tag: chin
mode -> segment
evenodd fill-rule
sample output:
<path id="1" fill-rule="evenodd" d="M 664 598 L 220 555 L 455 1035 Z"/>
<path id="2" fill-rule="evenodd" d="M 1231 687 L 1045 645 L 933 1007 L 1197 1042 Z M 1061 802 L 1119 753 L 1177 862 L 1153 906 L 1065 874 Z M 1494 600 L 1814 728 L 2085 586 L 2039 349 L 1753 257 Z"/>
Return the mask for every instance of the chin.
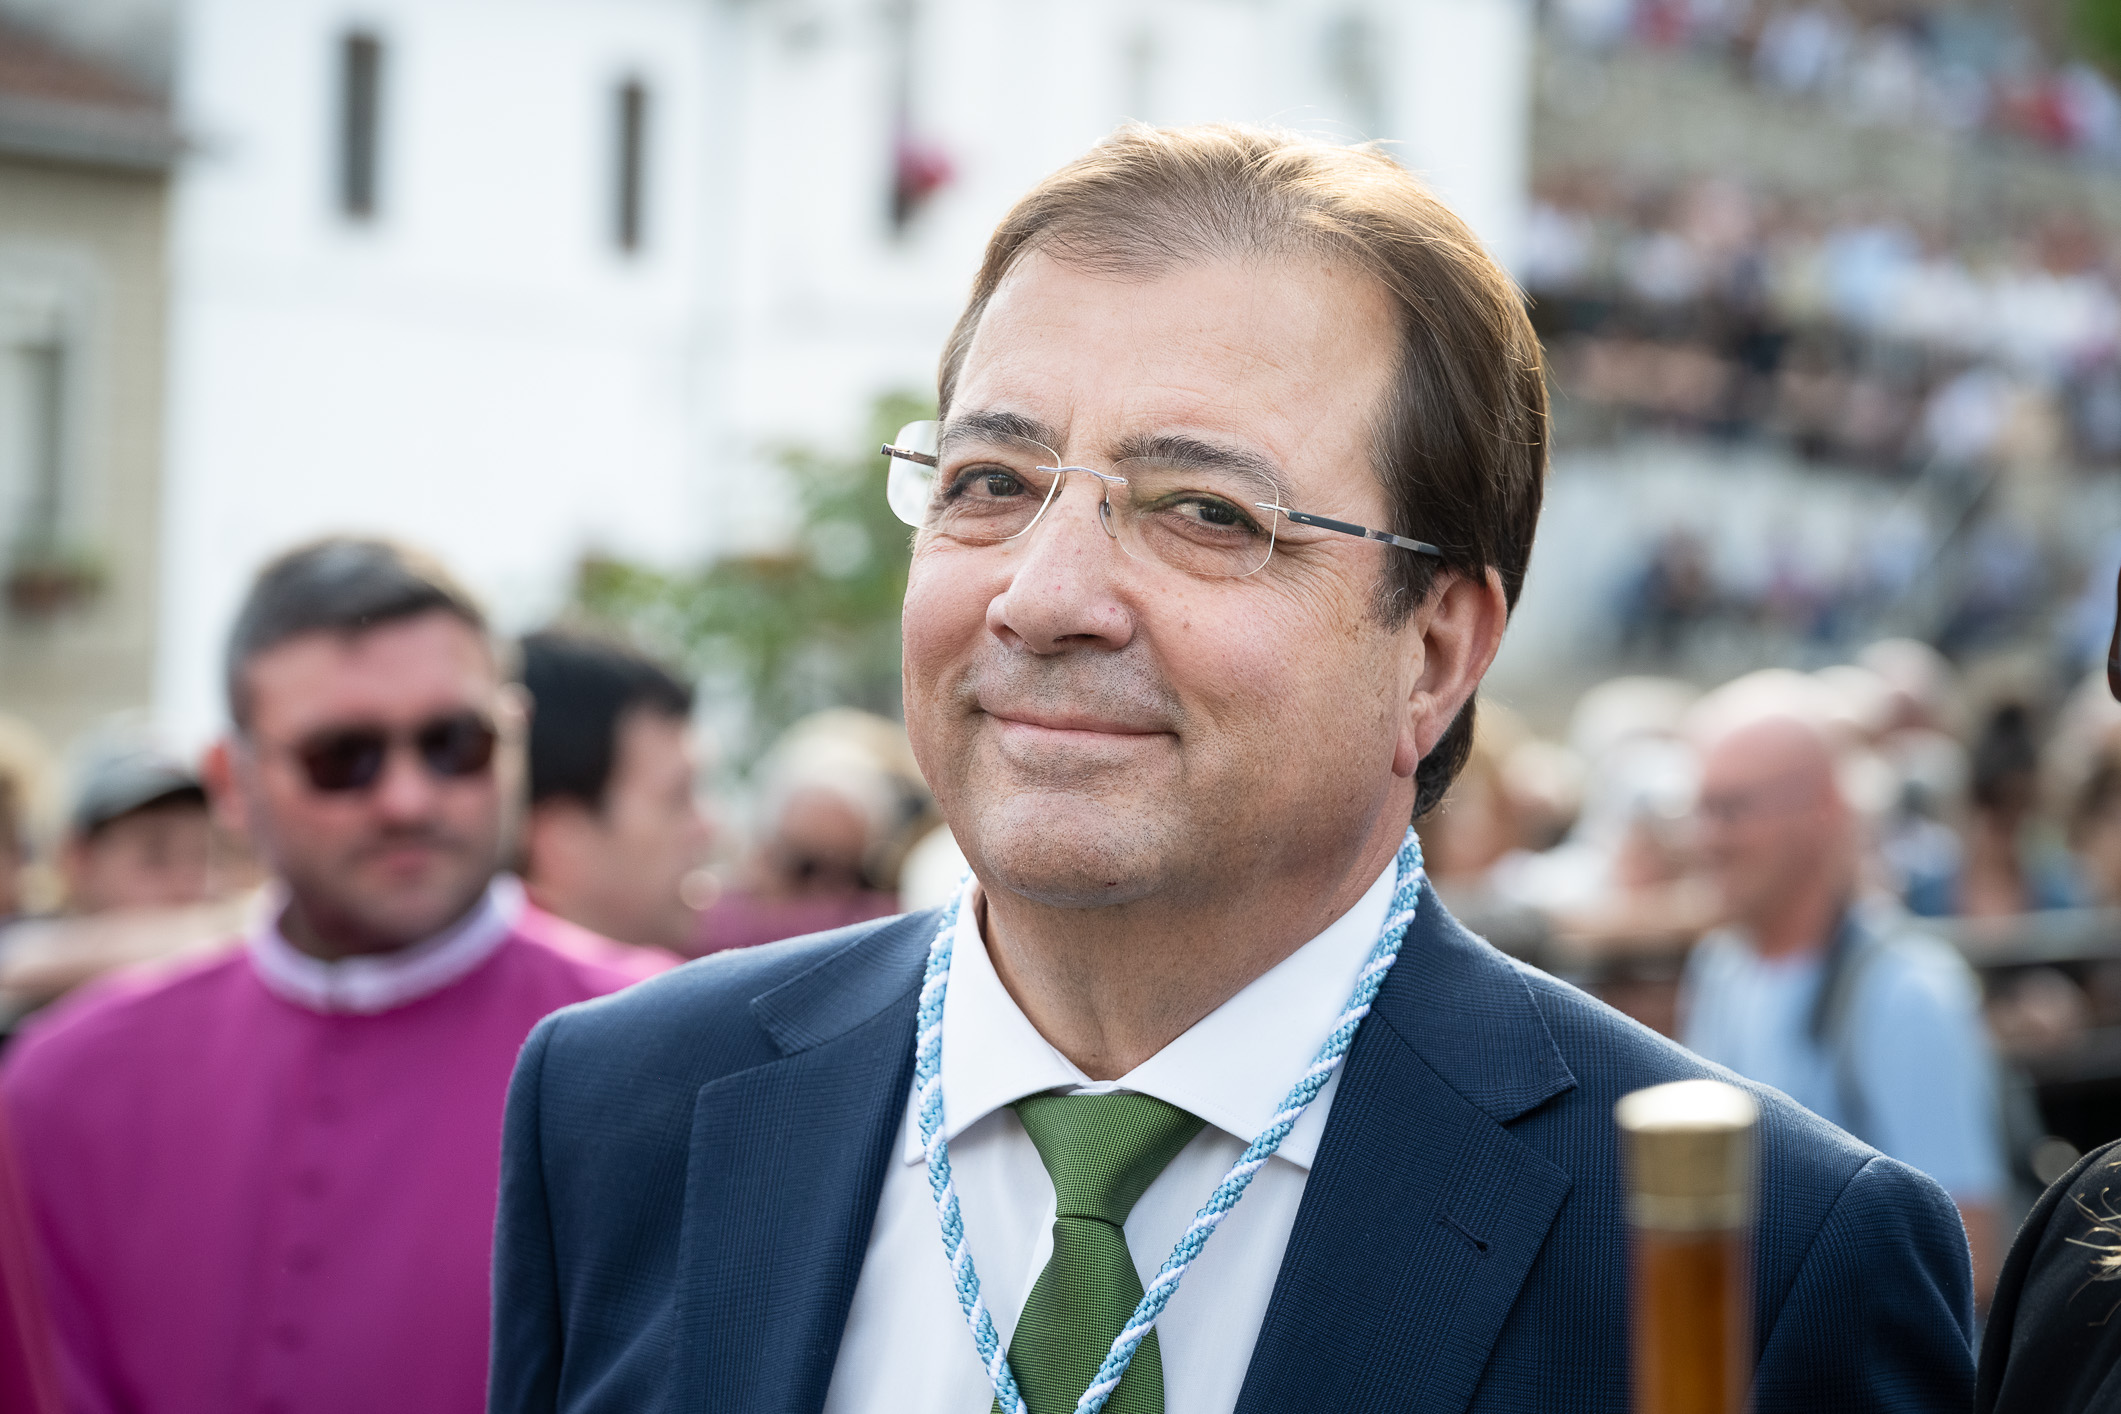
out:
<path id="1" fill-rule="evenodd" d="M 1173 832 L 1161 812 L 1144 802 L 1114 802 L 1055 792 L 1023 792 L 1006 795 L 972 814 L 960 839 L 984 883 L 1053 907 L 1098 907 L 1129 903 L 1166 889 L 1173 860 Z"/>
<path id="2" fill-rule="evenodd" d="M 379 937 L 391 939 L 401 948 L 427 940 L 461 920 L 476 905 L 486 886 L 483 880 L 475 888 L 454 880 L 445 885 L 439 881 L 418 889 L 403 889 L 380 895 L 365 906 L 355 904 L 369 930 Z"/>

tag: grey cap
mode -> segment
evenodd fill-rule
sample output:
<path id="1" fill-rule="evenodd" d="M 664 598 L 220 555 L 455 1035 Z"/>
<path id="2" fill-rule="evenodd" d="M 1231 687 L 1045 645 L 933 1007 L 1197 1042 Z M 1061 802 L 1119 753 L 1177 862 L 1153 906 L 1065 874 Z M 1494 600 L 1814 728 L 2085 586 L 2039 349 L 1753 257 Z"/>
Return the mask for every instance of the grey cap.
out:
<path id="1" fill-rule="evenodd" d="M 172 755 L 158 748 L 137 746 L 100 755 L 82 765 L 68 819 L 74 832 L 86 835 L 126 815 L 167 800 L 186 798 L 205 803 L 205 788 L 197 774 Z"/>

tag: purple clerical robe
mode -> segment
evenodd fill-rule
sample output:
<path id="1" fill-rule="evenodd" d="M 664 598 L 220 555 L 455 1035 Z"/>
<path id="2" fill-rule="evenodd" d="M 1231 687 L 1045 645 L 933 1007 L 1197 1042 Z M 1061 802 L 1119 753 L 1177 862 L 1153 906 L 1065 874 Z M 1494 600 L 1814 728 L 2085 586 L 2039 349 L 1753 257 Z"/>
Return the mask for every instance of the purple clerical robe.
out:
<path id="1" fill-rule="evenodd" d="M 501 881 L 465 923 L 400 955 L 327 964 L 297 953 L 269 926 L 237 950 L 169 972 L 118 977 L 54 1008 L 15 1043 L 0 1082 L 40 1237 L 62 1378 L 73 1414 L 475 1414 L 483 1408 L 489 1317 L 489 1267 L 504 1097 L 515 1055 L 535 1022 L 557 1008 L 618 989 L 672 960 L 602 941 L 525 906 L 511 881 Z"/>

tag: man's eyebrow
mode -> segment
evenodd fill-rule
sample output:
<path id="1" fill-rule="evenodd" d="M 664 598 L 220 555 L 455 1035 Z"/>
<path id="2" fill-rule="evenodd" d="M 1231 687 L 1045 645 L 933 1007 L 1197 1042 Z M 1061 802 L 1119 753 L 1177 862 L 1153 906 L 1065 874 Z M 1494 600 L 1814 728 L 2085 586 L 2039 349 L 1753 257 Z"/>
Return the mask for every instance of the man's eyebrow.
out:
<path id="1" fill-rule="evenodd" d="M 949 418 L 943 423 L 940 435 L 942 445 L 947 447 L 952 440 L 968 437 L 977 438 L 1011 437 L 1031 440 L 1051 449 L 1056 439 L 1054 431 L 1032 417 L 1004 411 L 977 411 Z"/>
<path id="2" fill-rule="evenodd" d="M 1181 434 L 1138 435 L 1124 439 L 1116 450 L 1121 459 L 1143 459 L 1190 470 L 1219 471 L 1255 482 L 1263 492 L 1280 504 L 1287 504 L 1291 491 L 1289 480 L 1276 462 L 1263 454 L 1245 449 L 1228 447 Z"/>

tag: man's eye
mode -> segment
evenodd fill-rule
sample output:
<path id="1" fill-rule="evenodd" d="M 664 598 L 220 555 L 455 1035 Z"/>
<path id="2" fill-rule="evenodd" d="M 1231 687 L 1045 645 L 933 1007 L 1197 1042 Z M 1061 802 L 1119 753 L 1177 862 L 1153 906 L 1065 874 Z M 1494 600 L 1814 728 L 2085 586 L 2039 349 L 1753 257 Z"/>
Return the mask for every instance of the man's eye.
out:
<path id="1" fill-rule="evenodd" d="M 989 467 L 975 467 L 960 473 L 952 483 L 952 497 L 963 500 L 989 501 L 1015 498 L 1025 494 L 1027 489 L 1020 477 L 1005 468 Z"/>
<path id="2" fill-rule="evenodd" d="M 1254 518 L 1230 501 L 1213 495 L 1194 494 L 1170 497 L 1159 509 L 1160 513 L 1202 530 L 1225 532 L 1257 532 L 1258 525 Z"/>

